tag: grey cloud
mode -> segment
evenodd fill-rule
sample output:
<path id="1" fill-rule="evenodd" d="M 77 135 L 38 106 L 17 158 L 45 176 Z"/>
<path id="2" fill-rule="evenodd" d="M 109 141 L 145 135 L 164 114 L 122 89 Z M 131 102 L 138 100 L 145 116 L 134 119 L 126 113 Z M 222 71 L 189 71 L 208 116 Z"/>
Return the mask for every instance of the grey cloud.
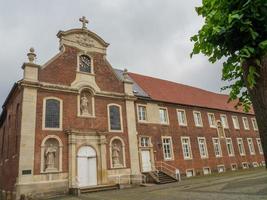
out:
<path id="1" fill-rule="evenodd" d="M 196 15 L 194 8 L 200 4 L 201 0 L 189 0 L 185 1 L 175 0 L 80 0 L 73 1 L 57 0 L 49 0 L 43 1 L 29 0 L 21 1 L 2 1 L 0 9 L 0 42 L 1 46 L 0 51 L 0 104 L 2 104 L 14 82 L 20 79 L 22 75 L 21 65 L 26 59 L 26 53 L 31 46 L 35 47 L 38 57 L 38 63 L 42 64 L 58 52 L 58 40 L 55 35 L 60 30 L 65 30 L 81 26 L 78 20 L 80 16 L 84 15 L 88 18 L 90 22 L 88 26 L 90 30 L 94 31 L 110 44 L 108 51 L 108 58 L 114 68 L 127 68 L 131 71 L 191 85 L 212 91 L 219 92 L 220 88 L 223 84 L 220 80 L 221 74 L 221 64 L 211 65 L 204 56 L 200 55 L 190 59 L 189 55 L 192 49 L 192 44 L 189 39 L 201 27 L 203 20 Z"/>

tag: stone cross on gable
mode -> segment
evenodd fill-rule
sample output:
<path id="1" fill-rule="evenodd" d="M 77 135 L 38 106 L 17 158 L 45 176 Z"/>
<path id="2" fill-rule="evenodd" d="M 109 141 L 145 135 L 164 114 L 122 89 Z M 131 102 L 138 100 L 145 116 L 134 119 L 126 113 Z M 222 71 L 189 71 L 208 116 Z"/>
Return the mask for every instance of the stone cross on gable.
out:
<path id="1" fill-rule="evenodd" d="M 81 22 L 82 22 L 82 28 L 85 29 L 87 28 L 86 25 L 87 24 L 90 22 L 85 18 L 87 17 L 84 16 L 78 20 Z"/>

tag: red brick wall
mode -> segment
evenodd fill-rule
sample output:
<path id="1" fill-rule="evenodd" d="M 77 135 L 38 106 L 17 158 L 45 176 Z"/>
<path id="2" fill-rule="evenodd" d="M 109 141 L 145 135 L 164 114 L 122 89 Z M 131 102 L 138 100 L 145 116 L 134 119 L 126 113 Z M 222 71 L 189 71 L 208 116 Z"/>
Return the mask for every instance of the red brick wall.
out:
<path id="1" fill-rule="evenodd" d="M 231 163 L 237 163 L 240 168 L 242 162 L 246 162 L 250 163 L 255 162 L 259 163 L 264 160 L 263 156 L 259 154 L 258 147 L 255 139 L 259 137 L 258 132 L 253 130 L 251 118 L 255 116 L 244 114 L 234 113 L 216 110 L 200 108 L 191 106 L 181 106 L 169 104 L 160 104 L 160 106 L 168 107 L 169 125 L 151 124 L 137 123 L 138 135 L 146 135 L 151 137 L 155 153 L 155 161 L 163 161 L 163 150 L 160 144 L 161 142 L 161 136 L 171 136 L 173 144 L 174 160 L 166 162 L 177 167 L 184 173 L 188 169 L 194 168 L 195 172 L 199 170 L 202 174 L 203 167 L 209 167 L 214 170 L 217 170 L 217 165 L 224 164 L 226 169 L 231 167 Z M 235 153 L 235 157 L 229 157 L 226 147 L 225 139 L 220 140 L 223 158 L 216 158 L 215 156 L 212 138 L 218 136 L 216 128 L 210 128 L 207 113 L 209 112 L 214 113 L 216 120 L 220 120 L 220 114 L 226 114 L 228 119 L 229 129 L 225 129 L 225 136 L 232 138 Z M 181 144 L 181 136 L 186 136 L 190 137 L 193 159 L 191 160 L 184 160 Z M 200 156 L 197 137 L 205 137 L 208 150 L 209 159 L 201 159 Z M 187 118 L 187 127 L 179 127 L 176 109 L 185 109 Z M 193 118 L 193 111 L 200 111 L 201 113 L 203 123 L 203 127 L 196 127 Z M 237 144 L 237 137 L 243 138 L 243 140 L 246 152 L 246 156 L 240 156 Z M 250 155 L 247 142 L 247 138 L 253 138 L 256 155 Z M 239 117 L 240 130 L 234 130 L 231 115 L 235 115 Z M 244 130 L 241 116 L 247 116 L 249 122 L 250 130 Z M 137 103 L 145 103 L 147 102 L 141 101 Z"/>
<path id="2" fill-rule="evenodd" d="M 39 70 L 39 81 L 46 82 L 55 84 L 70 85 L 75 80 L 77 68 L 77 57 L 79 50 L 73 47 L 65 46 L 65 52 L 46 66 L 44 69 Z M 104 57 L 105 55 L 98 53 L 91 53 L 93 60 L 94 74 L 95 72 L 96 82 L 102 91 L 117 92 L 123 92 L 124 88 L 123 87 L 123 83 L 117 79 L 110 66 L 108 62 Z"/>
<path id="3" fill-rule="evenodd" d="M 0 190 L 12 191 L 14 190 L 14 186 L 16 182 L 16 179 L 18 175 L 18 164 L 19 154 L 20 134 L 21 112 L 22 90 L 16 90 L 13 94 L 9 100 L 8 104 L 6 105 L 7 115 L 5 120 L 3 124 L 0 128 Z M 4 134 L 4 142 L 3 139 L 3 133 Z M 2 153 L 2 147 L 4 151 Z M 4 128 L 5 126 L 5 133 L 4 132 Z M 18 110 L 17 108 L 18 105 Z"/>

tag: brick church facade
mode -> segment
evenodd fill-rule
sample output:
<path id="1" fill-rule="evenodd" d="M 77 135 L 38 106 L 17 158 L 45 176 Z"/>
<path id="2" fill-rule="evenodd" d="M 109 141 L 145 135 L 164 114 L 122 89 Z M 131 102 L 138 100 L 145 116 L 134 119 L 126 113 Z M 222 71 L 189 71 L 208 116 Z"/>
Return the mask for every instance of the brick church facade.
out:
<path id="1" fill-rule="evenodd" d="M 10 197 L 18 199 L 23 195 L 46 196 L 76 191 L 80 188 L 123 183 L 137 183 L 143 180 L 145 176 L 155 178 L 151 172 L 162 171 L 170 176 L 179 174 L 188 177 L 261 166 L 265 165 L 257 124 L 253 111 L 246 113 L 235 109 L 233 103 L 227 103 L 227 96 L 180 84 L 124 71 L 113 68 L 106 58 L 106 51 L 109 44 L 97 35 L 86 28 L 86 20 L 82 18 L 83 28 L 60 31 L 57 35 L 60 45 L 60 52 L 42 66 L 35 63 L 36 56 L 33 48 L 28 54 L 29 61 L 21 65 L 24 73 L 23 79 L 15 83 L 4 104 L 0 120 L 0 188 L 3 199 Z"/>

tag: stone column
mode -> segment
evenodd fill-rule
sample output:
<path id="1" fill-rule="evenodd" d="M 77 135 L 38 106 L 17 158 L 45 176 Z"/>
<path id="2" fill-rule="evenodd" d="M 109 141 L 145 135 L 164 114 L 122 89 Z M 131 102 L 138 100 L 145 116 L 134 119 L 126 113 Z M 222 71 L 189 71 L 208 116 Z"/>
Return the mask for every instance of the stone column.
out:
<path id="1" fill-rule="evenodd" d="M 107 143 L 106 141 L 106 137 L 104 136 L 100 136 L 100 148 L 101 164 L 101 184 L 107 184 L 108 180 L 107 179 L 107 158 L 106 143 Z"/>
<path id="2" fill-rule="evenodd" d="M 77 179 L 76 168 L 76 156 L 77 158 L 76 151 L 76 135 L 74 135 L 70 132 L 68 132 L 68 147 L 69 153 L 68 157 L 69 171 L 69 188 L 78 188 L 78 183 L 76 179 Z"/>

